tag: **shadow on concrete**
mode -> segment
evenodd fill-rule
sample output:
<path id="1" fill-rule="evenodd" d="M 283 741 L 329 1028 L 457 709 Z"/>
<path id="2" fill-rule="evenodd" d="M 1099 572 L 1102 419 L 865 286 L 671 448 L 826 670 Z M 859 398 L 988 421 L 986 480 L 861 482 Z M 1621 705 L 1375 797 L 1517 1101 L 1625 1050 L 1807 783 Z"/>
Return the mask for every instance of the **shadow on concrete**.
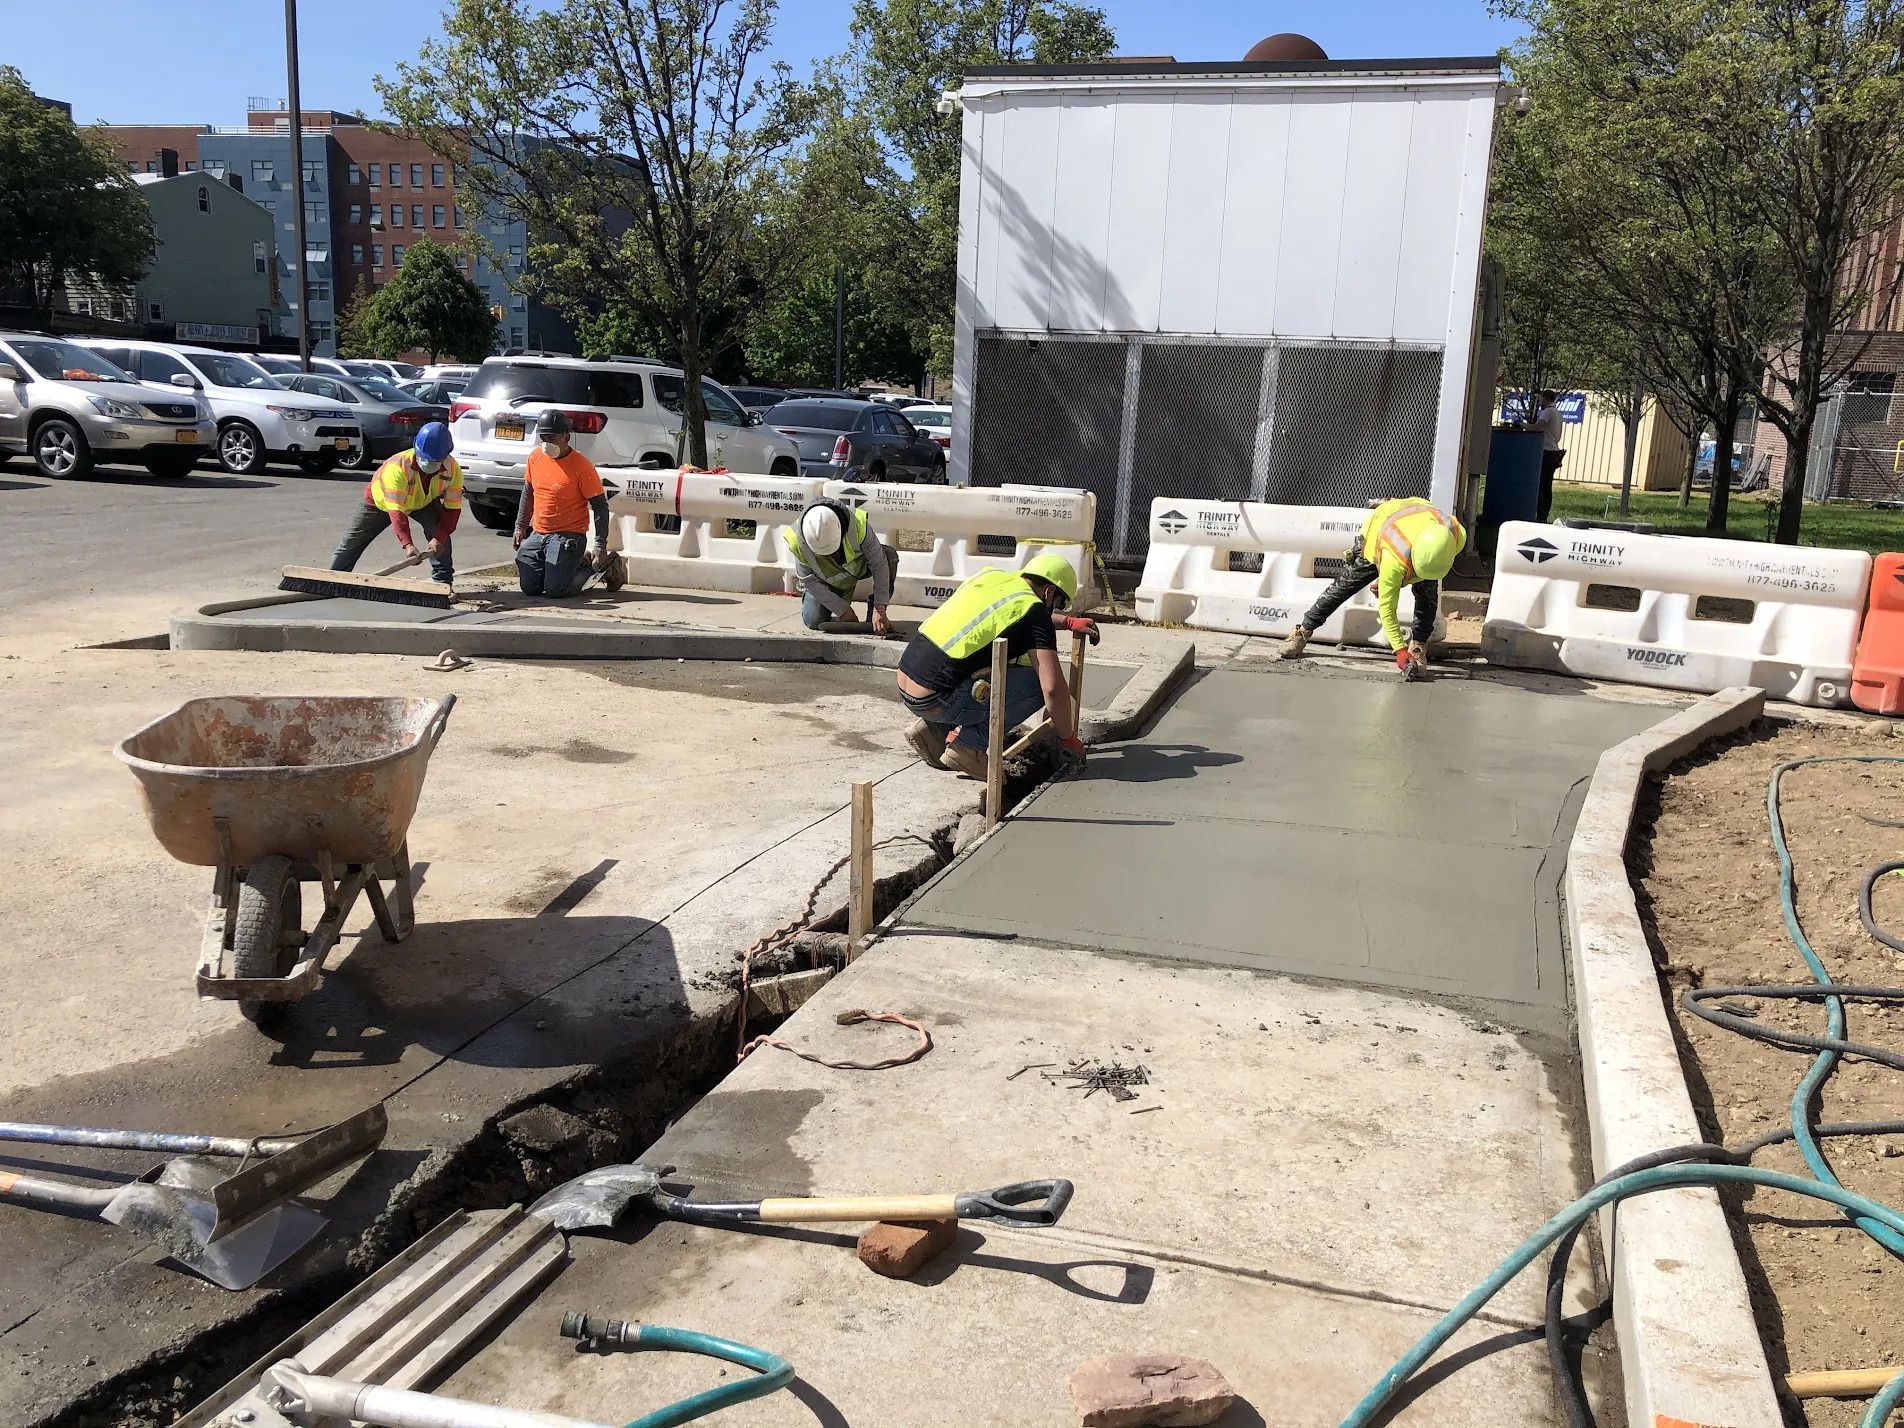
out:
<path id="1" fill-rule="evenodd" d="M 221 473 L 195 470 L 179 476 L 160 476 L 138 469 L 111 469 L 98 467 L 84 479 L 84 484 L 158 488 L 163 489 L 203 489 L 209 491 L 273 489 L 279 482 L 225 476 Z"/>
<path id="2" fill-rule="evenodd" d="M 1194 778 L 1203 770 L 1234 765 L 1244 761 L 1241 754 L 1215 751 L 1201 744 L 1142 743 L 1122 745 L 1094 751 L 1086 768 L 1078 778 L 1079 782 L 1106 781 L 1125 783 L 1145 783 Z"/>
<path id="3" fill-rule="evenodd" d="M 787 1391 L 812 1413 L 817 1424 L 822 1428 L 851 1428 L 850 1422 L 830 1399 L 815 1386 L 803 1378 L 796 1377 L 787 1387 Z"/>
<path id="4" fill-rule="evenodd" d="M 0 480 L 0 491 L 27 490 L 42 489 L 51 483 L 47 481 L 34 481 Z"/>

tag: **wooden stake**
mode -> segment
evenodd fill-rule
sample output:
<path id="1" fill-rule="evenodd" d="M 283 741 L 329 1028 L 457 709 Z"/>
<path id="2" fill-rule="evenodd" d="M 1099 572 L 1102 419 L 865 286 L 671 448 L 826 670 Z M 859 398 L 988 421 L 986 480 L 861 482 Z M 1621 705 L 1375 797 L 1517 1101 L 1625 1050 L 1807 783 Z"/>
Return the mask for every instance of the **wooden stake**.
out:
<path id="1" fill-rule="evenodd" d="M 873 827 L 873 782 L 861 781 L 852 784 L 852 816 L 849 915 L 849 959 L 858 957 L 874 923 L 874 875 L 872 863 Z"/>
<path id="2" fill-rule="evenodd" d="M 992 651 L 988 717 L 989 723 L 985 809 L 985 822 L 988 829 L 996 825 L 1002 815 L 1004 744 L 1006 726 L 1007 682 L 1009 665 L 1008 640 L 1001 637 L 993 642 Z"/>
<path id="3" fill-rule="evenodd" d="M 1074 633 L 1070 659 L 1069 688 L 1074 710 L 1074 717 L 1081 725 L 1082 695 L 1087 641 L 1084 635 Z"/>

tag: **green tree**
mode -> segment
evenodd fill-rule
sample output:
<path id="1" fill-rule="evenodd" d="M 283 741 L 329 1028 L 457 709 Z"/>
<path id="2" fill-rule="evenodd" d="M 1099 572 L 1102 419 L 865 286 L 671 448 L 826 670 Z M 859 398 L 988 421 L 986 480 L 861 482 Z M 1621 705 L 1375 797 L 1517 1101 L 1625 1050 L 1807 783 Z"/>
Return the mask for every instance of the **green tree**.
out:
<path id="1" fill-rule="evenodd" d="M 733 324 L 783 291 L 807 237 L 798 215 L 774 197 L 788 190 L 798 147 L 815 114 L 812 92 L 779 64 L 764 78 L 775 10 L 773 0 L 573 0 L 546 10 L 528 0 L 457 0 L 444 16 L 444 36 L 377 86 L 398 122 L 448 156 L 467 154 L 468 207 L 492 207 L 525 221 L 531 236 L 530 269 L 537 287 L 578 317 L 616 307 L 672 334 L 687 381 L 687 454 L 697 465 L 707 465 L 706 414 L 698 378 L 734 338 Z"/>
<path id="2" fill-rule="evenodd" d="M 361 319 L 352 323 L 351 341 L 367 355 L 393 357 L 411 350 L 422 350 L 433 363 L 446 356 L 462 362 L 479 362 L 495 350 L 497 321 L 482 290 L 461 273 L 450 250 L 424 239 L 410 247 L 392 279 L 376 291 Z"/>
<path id="3" fill-rule="evenodd" d="M 156 247 L 148 208 L 103 134 L 78 128 L 64 114 L 37 99 L 16 69 L 0 66 L 0 286 L 17 288 L 43 325 L 50 325 L 54 296 L 69 274 L 82 274 L 105 286 L 136 282 L 145 272 Z"/>
<path id="4" fill-rule="evenodd" d="M 351 296 L 337 322 L 336 331 L 339 354 L 345 358 L 377 357 L 381 355 L 370 335 L 371 312 L 375 294 L 368 274 L 360 274 Z"/>
<path id="5" fill-rule="evenodd" d="M 943 92 L 956 89 L 971 68 L 1022 61 L 1057 64 L 1098 61 L 1111 54 L 1116 37 L 1101 8 L 1068 0 L 856 0 L 853 23 L 854 51 L 851 72 L 858 108 L 899 160 L 890 180 L 902 200 L 904 245 L 912 255 L 912 277 L 935 372 L 950 373 L 956 287 L 961 119 L 936 112 Z"/>
<path id="6" fill-rule="evenodd" d="M 831 385 L 835 379 L 836 276 L 818 271 L 807 282 L 750 328 L 745 350 L 748 370 L 764 378 L 804 385 Z M 849 386 L 877 380 L 917 386 L 922 381 L 929 355 L 919 344 L 912 312 L 896 303 L 894 289 L 887 281 L 869 282 L 863 272 L 846 273 L 846 321 L 844 325 L 844 379 Z"/>

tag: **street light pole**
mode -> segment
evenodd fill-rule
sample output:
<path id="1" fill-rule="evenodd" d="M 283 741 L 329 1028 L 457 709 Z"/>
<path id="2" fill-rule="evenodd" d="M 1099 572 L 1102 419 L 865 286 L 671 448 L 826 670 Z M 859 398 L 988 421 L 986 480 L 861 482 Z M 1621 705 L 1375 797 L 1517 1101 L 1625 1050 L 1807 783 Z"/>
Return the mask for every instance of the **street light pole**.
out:
<path id="1" fill-rule="evenodd" d="M 284 0 L 294 220 L 296 290 L 295 317 L 298 336 L 300 369 L 307 374 L 311 371 L 310 331 L 308 320 L 307 250 L 302 152 L 302 132 L 298 53 L 296 0 Z"/>
<path id="2" fill-rule="evenodd" d="M 836 266 L 835 318 L 834 323 L 834 372 L 836 389 L 844 389 L 845 362 L 844 353 L 844 336 L 846 293 L 846 280 L 843 266 Z"/>

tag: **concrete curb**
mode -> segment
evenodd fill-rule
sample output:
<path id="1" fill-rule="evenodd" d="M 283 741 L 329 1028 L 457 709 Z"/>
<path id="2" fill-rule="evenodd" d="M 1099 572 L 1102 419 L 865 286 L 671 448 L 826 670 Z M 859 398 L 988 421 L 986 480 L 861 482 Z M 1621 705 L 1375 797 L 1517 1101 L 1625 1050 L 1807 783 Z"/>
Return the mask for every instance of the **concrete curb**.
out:
<path id="1" fill-rule="evenodd" d="M 1595 1176 L 1647 1152 L 1703 1140 L 1624 858 L 1632 821 L 1645 778 L 1711 740 L 1748 726 L 1765 709 L 1764 691 L 1736 687 L 1719 692 L 1607 751 L 1599 761 L 1570 845 L 1564 887 L 1580 1048 Z M 1602 1213 L 1602 1242 L 1610 1246 L 1614 1310 L 1630 1424 L 1723 1424 L 1730 1428 L 1782 1428 L 1783 1418 L 1725 1213 L 1712 1190 L 1677 1190 L 1636 1197 Z"/>
<path id="2" fill-rule="evenodd" d="M 1186 640 L 1174 653 L 1163 658 L 1146 660 L 1105 710 L 1085 711 L 1080 720 L 1080 735 L 1088 745 L 1129 737 L 1140 732 L 1179 684 L 1189 676 L 1195 667 L 1196 650 L 1194 644 Z"/>

